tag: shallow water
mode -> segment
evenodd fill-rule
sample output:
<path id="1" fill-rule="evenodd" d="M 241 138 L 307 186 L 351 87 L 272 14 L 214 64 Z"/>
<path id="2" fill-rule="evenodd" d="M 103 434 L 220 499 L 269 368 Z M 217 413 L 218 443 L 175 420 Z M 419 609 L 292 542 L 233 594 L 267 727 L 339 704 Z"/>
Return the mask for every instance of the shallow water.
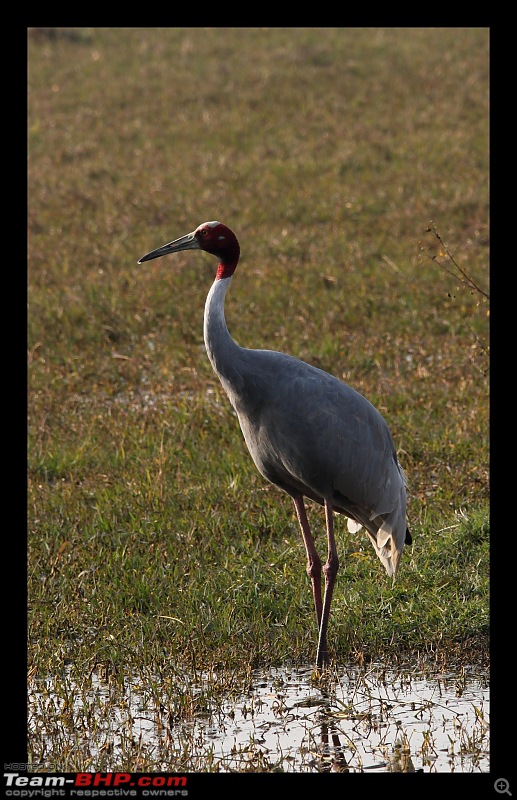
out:
<path id="1" fill-rule="evenodd" d="M 489 697 L 485 679 L 456 683 L 453 675 L 432 681 L 398 674 L 393 681 L 383 671 L 381 681 L 377 673 L 346 673 L 328 693 L 322 693 L 311 684 L 311 669 L 301 670 L 273 670 L 266 674 L 256 673 L 252 691 L 237 702 L 232 701 L 225 705 L 219 718 L 193 724 L 204 751 L 225 770 L 247 770 L 254 764 L 280 768 L 284 771 L 320 771 L 330 770 L 365 771 L 488 771 Z"/>
<path id="2" fill-rule="evenodd" d="M 217 676 L 207 676 L 196 686 L 189 685 L 190 713 L 177 714 L 177 691 L 170 684 L 160 696 L 140 679 L 128 679 L 116 688 L 96 674 L 91 675 L 87 689 L 77 687 L 69 678 L 57 685 L 54 678 L 31 688 L 29 696 L 29 728 L 31 732 L 33 760 L 43 768 L 52 771 L 67 768 L 218 772 L 278 771 L 287 772 L 362 771 L 489 772 L 489 692 L 487 675 L 472 672 L 450 673 L 430 677 L 404 672 L 390 673 L 381 667 L 362 670 L 352 668 L 333 674 L 323 687 L 311 679 L 312 668 L 292 668 L 253 672 L 248 690 L 228 692 L 227 698 L 213 691 Z"/>

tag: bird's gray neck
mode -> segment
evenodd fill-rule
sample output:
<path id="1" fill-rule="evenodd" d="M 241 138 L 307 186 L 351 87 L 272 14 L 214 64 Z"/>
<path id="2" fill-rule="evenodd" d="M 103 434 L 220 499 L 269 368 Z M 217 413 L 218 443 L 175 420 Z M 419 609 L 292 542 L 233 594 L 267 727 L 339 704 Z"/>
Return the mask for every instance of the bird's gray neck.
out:
<path id="1" fill-rule="evenodd" d="M 228 332 L 224 312 L 224 303 L 226 293 L 232 278 L 229 277 L 215 280 L 208 294 L 205 305 L 204 320 L 204 338 L 207 354 L 214 370 L 219 377 L 225 389 L 233 400 L 232 395 L 238 390 L 239 378 L 239 356 L 241 349 L 234 341 Z"/>

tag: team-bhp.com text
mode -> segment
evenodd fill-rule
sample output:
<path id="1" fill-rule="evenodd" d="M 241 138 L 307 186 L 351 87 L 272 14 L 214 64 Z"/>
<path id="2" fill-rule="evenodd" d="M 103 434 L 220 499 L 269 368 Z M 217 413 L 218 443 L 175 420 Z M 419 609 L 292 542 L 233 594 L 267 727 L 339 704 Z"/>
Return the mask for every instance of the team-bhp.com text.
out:
<path id="1" fill-rule="evenodd" d="M 72 777 L 60 775 L 21 775 L 16 772 L 4 772 L 5 792 L 7 797 L 29 798 L 63 796 L 72 797 L 128 797 L 139 796 L 158 797 L 188 797 L 187 777 L 174 775 L 133 775 L 129 773 L 78 773 Z"/>

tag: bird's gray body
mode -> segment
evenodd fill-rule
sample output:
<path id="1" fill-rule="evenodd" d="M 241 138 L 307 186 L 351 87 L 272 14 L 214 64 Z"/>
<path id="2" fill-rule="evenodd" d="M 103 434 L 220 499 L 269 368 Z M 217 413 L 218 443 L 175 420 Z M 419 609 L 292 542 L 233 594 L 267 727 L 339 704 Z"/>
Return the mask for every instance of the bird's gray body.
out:
<path id="1" fill-rule="evenodd" d="M 404 474 L 398 462 L 393 439 L 384 418 L 368 400 L 337 378 L 290 355 L 270 350 L 251 350 L 238 346 L 229 335 L 224 317 L 224 299 L 231 277 L 214 282 L 205 306 L 205 343 L 210 360 L 237 414 L 242 432 L 253 460 L 262 476 L 292 496 L 303 495 L 319 503 L 330 500 L 333 508 L 360 524 L 367 530 L 378 555 L 390 575 L 395 574 L 406 536 L 406 492 Z"/>

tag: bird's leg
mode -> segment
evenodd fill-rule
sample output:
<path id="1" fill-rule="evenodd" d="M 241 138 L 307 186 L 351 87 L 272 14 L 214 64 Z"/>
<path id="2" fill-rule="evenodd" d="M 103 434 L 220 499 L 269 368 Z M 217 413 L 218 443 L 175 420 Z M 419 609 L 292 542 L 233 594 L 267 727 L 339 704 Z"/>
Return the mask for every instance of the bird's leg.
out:
<path id="1" fill-rule="evenodd" d="M 309 525 L 302 495 L 292 497 L 295 507 L 303 538 L 307 554 L 307 565 L 306 570 L 311 580 L 312 584 L 315 608 L 317 618 L 318 630 L 320 629 L 322 616 L 321 572 L 322 567 L 320 559 L 316 550 L 314 540 Z"/>
<path id="2" fill-rule="evenodd" d="M 325 508 L 328 548 L 328 557 L 323 569 L 325 577 L 325 589 L 322 615 L 319 633 L 319 637 L 316 663 L 319 669 L 328 661 L 327 641 L 326 637 L 331 604 L 334 586 L 339 566 L 339 562 L 338 557 L 334 534 L 334 524 L 332 503 L 327 499 L 325 499 Z"/>

